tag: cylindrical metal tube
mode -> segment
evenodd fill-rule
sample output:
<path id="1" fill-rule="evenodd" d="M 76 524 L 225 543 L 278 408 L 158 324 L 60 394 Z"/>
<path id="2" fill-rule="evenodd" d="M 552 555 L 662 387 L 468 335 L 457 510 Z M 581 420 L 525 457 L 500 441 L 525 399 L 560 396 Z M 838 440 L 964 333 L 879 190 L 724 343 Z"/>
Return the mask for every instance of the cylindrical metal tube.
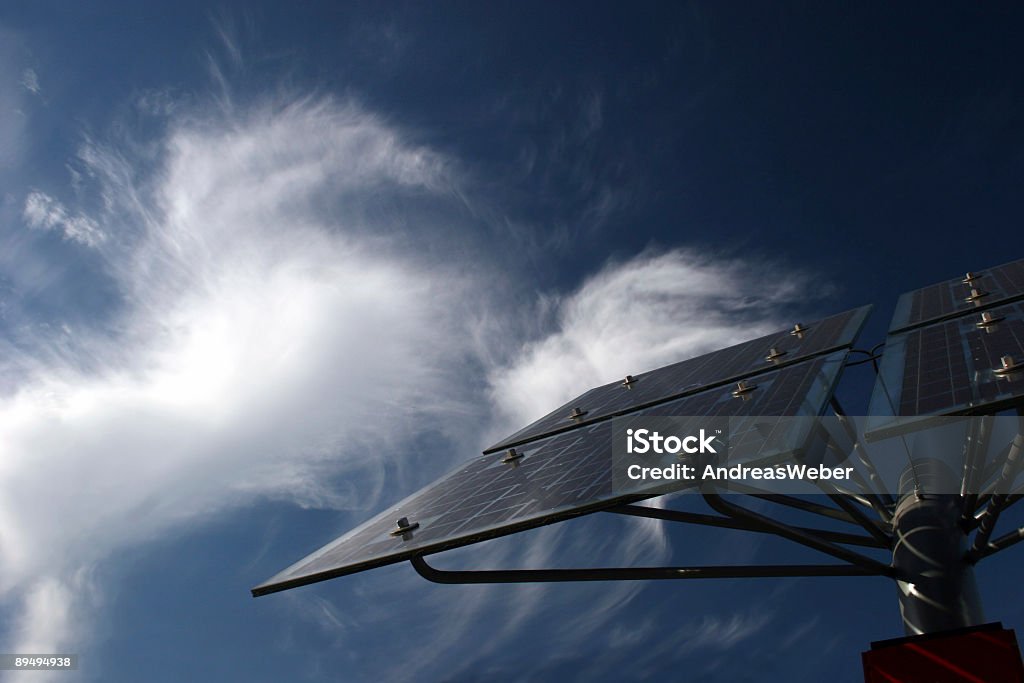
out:
<path id="1" fill-rule="evenodd" d="M 920 458 L 901 476 L 900 489 L 901 494 L 893 520 L 896 541 L 893 552 L 893 566 L 896 571 L 901 614 L 907 635 L 931 633 L 981 624 L 984 620 L 972 566 L 965 558 L 967 538 L 959 522 L 961 514 L 960 496 L 949 492 L 958 490 L 958 483 L 949 467 L 938 459 Z"/>

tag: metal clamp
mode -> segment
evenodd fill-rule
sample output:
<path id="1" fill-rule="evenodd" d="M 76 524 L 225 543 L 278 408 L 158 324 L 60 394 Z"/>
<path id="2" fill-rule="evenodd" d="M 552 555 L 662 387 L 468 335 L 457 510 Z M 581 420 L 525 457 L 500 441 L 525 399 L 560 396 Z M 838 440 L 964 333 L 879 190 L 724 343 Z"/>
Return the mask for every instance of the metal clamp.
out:
<path id="1" fill-rule="evenodd" d="M 1018 364 L 1011 355 L 1006 355 L 1001 357 L 1000 361 L 1001 363 L 1000 367 L 994 369 L 994 374 L 1001 377 L 1004 377 L 1017 372 L 1024 370 L 1024 364 Z"/>
<path id="2" fill-rule="evenodd" d="M 736 398 L 744 397 L 757 388 L 758 384 L 749 383 L 745 380 L 741 380 L 737 382 L 736 388 L 732 392 L 732 396 Z"/>
<path id="3" fill-rule="evenodd" d="M 981 314 L 981 319 L 976 324 L 977 327 L 986 328 L 993 326 L 1004 320 L 1004 316 L 997 316 L 991 312 L 986 311 Z"/>
<path id="4" fill-rule="evenodd" d="M 398 528 L 390 532 L 390 535 L 395 536 L 402 536 L 420 527 L 419 523 L 417 522 L 410 523 L 407 517 L 403 517 L 396 521 Z"/>

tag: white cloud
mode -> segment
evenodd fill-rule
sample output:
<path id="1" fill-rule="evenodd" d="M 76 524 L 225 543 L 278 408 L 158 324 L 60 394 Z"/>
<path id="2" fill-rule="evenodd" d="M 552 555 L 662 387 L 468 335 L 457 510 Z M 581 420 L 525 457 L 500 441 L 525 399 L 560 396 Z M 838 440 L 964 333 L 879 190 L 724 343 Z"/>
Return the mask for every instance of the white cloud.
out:
<path id="1" fill-rule="evenodd" d="M 269 495 L 312 506 L 368 505 L 387 458 L 427 428 L 450 429 L 478 411 L 459 377 L 465 346 L 461 320 L 480 300 L 457 271 L 393 249 L 383 225 L 349 226 L 323 200 L 370 192 L 385 201 L 404 192 L 443 192 L 446 164 L 431 152 L 406 144 L 399 133 L 353 105 L 308 101 L 251 111 L 245 119 L 200 119 L 180 123 L 168 136 L 161 165 L 151 171 L 118 150 L 91 141 L 82 148 L 81 162 L 100 185 L 104 209 L 92 222 L 39 191 L 28 195 L 23 216 L 34 228 L 54 230 L 95 247 L 118 286 L 120 316 L 104 329 L 81 330 L 70 345 L 41 334 L 29 351 L 9 349 L 0 363 L 21 368 L 19 386 L 0 397 L 0 603 L 22 610 L 6 651 L 51 651 L 83 638 L 89 591 L 73 589 L 75 578 L 120 547 L 154 538 L 163 532 Z M 367 488 L 346 497 L 324 485 L 327 476 L 347 471 L 359 475 Z"/>
<path id="2" fill-rule="evenodd" d="M 89 600 L 83 600 L 84 593 L 93 591 L 88 571 L 81 570 L 64 577 L 44 576 L 32 583 L 21 597 L 21 614 L 15 626 L 15 641 L 20 653 L 71 653 L 74 645 L 69 637 L 74 631 L 74 621 L 83 615 L 76 614 Z"/>
<path id="3" fill-rule="evenodd" d="M 40 191 L 32 191 L 26 196 L 23 212 L 23 217 L 31 228 L 39 230 L 55 230 L 60 232 L 64 239 L 93 247 L 97 246 L 105 237 L 95 221 L 83 215 L 70 215 L 66 209 L 60 202 Z"/>
<path id="4" fill-rule="evenodd" d="M 157 117 L 167 117 L 171 115 L 183 105 L 182 101 L 186 96 L 166 87 L 165 89 L 147 89 L 140 92 L 134 98 L 133 105 L 141 114 Z"/>
<path id="5" fill-rule="evenodd" d="M 691 251 L 677 250 L 666 253 L 642 255 L 624 263 L 613 263 L 588 280 L 572 295 L 545 299 L 538 307 L 538 317 L 554 316 L 556 330 L 523 348 L 515 362 L 496 370 L 491 377 L 491 394 L 506 429 L 511 425 L 525 425 L 591 387 L 763 335 L 786 325 L 780 309 L 794 298 L 805 282 L 800 274 L 769 276 L 770 266 L 747 261 L 709 258 Z"/>
<path id="6" fill-rule="evenodd" d="M 38 95 L 41 91 L 37 73 L 32 68 L 27 68 L 22 72 L 21 85 L 27 90 Z"/>

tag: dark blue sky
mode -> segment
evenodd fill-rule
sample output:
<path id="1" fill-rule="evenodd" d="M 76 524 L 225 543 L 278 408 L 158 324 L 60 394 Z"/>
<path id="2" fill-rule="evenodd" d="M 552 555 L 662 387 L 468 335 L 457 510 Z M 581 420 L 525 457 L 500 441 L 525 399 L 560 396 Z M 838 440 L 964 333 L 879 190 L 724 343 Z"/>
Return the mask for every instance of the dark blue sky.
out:
<path id="1" fill-rule="evenodd" d="M 13 534 L 89 535 L 109 524 L 119 541 L 5 561 L 14 577 L 25 567 L 53 566 L 53 587 L 28 578 L 0 584 L 0 644 L 19 643 L 33 607 L 78 593 L 63 644 L 83 655 L 78 680 L 426 680 L 860 680 L 859 654 L 872 640 L 901 636 L 894 587 L 882 579 L 827 579 L 643 586 L 603 603 L 602 586 L 472 588 L 428 585 L 401 565 L 253 601 L 248 588 L 477 453 L 489 430 L 515 426 L 500 393 L 540 368 L 546 353 L 603 330 L 607 310 L 589 304 L 587 284 L 600 273 L 652 273 L 644 264 L 664 256 L 690 290 L 717 273 L 733 304 L 718 333 L 678 346 L 695 354 L 770 325 L 875 303 L 860 346 L 881 342 L 897 296 L 903 291 L 1021 257 L 1021 188 L 1024 181 L 1024 10 L 1015 5 L 647 3 L 309 3 L 303 4 L 103 3 L 101 7 L 41 2 L 0 9 L 0 143 L 0 332 L 5 338 L 0 390 L 18 460 L 28 473 L 37 447 L 57 471 L 84 472 L 60 460 L 80 445 L 107 453 L 106 435 L 137 424 L 116 446 L 154 464 L 139 472 L 111 464 L 103 485 L 80 473 L 72 505 L 23 501 L 0 512 Z M 540 558 L 565 565 L 630 563 L 631 520 L 579 521 L 592 543 L 530 532 L 484 555 L 512 566 L 535 559 L 530 544 L 564 546 Z M 673 528 L 658 561 L 681 564 L 814 558 L 779 542 Z M 1024 625 L 1024 606 L 1011 582 L 1018 559 L 1011 554 L 981 571 L 989 618 Z M 333 376 L 337 343 L 352 356 L 381 354 L 368 368 L 428 368 L 365 399 L 359 366 Z M 248 359 L 224 382 L 248 388 L 263 371 L 277 379 L 226 395 L 216 383 L 168 409 L 159 392 L 214 375 L 240 355 Z M 290 329 L 309 330 L 308 366 L 275 365 L 260 338 Z M 60 412 L 69 434 L 65 447 L 43 438 L 52 395 L 113 412 L 95 419 Z M 592 375 L 563 363 L 564 379 L 586 386 L 613 370 L 603 361 L 637 349 L 637 363 L 673 358 L 629 345 L 590 356 Z M 864 366 L 850 371 L 839 394 L 851 411 L 865 410 L 871 376 Z M 697 329 L 718 295 L 702 291 L 669 322 Z M 292 425 L 309 440 L 247 434 L 233 423 Z M 268 311 L 248 335 L 231 336 L 249 317 L 245 297 L 254 291 Z M 363 430 L 389 431 L 396 419 L 403 424 L 379 452 L 362 447 Z M 188 433 L 164 459 L 133 450 Z M 271 449 L 257 464 L 216 452 Z M 437 399 L 434 367 L 459 396 Z M 335 404 L 358 417 L 328 430 Z M 97 523 L 80 528 L 60 516 L 92 514 Z M 222 409 L 221 395 L 247 400 L 245 409 Z M 345 320 L 328 331 L 300 316 Z M 105 509 L 103 497 L 124 495 L 124 503 Z M 168 357 L 162 339 L 189 353 Z M 554 407 L 537 397 L 535 415 Z"/>

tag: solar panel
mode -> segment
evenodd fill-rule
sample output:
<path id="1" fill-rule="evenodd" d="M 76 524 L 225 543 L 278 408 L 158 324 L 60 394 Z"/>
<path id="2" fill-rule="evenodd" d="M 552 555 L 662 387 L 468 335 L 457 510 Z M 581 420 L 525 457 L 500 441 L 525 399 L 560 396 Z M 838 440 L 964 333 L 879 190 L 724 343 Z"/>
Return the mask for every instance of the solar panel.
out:
<path id="1" fill-rule="evenodd" d="M 933 324 L 889 337 L 879 368 L 879 377 L 872 396 L 869 411 L 870 416 L 906 416 L 961 415 L 996 412 L 1024 404 L 1024 302 L 1016 302 Z M 875 437 L 893 420 L 875 419 L 870 430 Z"/>
<path id="2" fill-rule="evenodd" d="M 510 458 L 508 453 L 488 454 L 473 460 L 252 589 L 254 595 L 259 596 L 409 559 L 414 555 L 456 547 L 555 522 L 655 495 L 641 492 L 628 495 L 616 494 L 612 484 L 612 421 L 605 420 L 529 442 Z M 729 439 L 751 451 L 767 438 L 758 431 L 757 416 L 817 417 L 826 407 L 847 356 L 845 350 L 776 369 L 758 377 L 756 390 L 735 397 L 733 385 L 721 386 L 634 411 L 629 415 L 729 417 Z M 798 450 L 807 438 L 811 420 L 799 420 L 785 442 L 785 449 Z M 780 439 L 773 439 L 774 448 L 779 448 Z M 802 433 L 799 424 L 808 425 Z"/>
<path id="3" fill-rule="evenodd" d="M 896 333 L 948 318 L 980 311 L 998 305 L 1007 303 L 1024 297 L 1024 260 L 1019 260 L 982 271 L 972 272 L 944 282 L 903 294 L 898 301 L 889 333 Z"/>
<path id="4" fill-rule="evenodd" d="M 790 364 L 851 345 L 862 326 L 871 307 L 865 305 L 798 328 L 776 333 L 614 382 L 590 390 L 512 435 L 487 448 L 483 453 L 493 453 L 543 437 L 682 396 Z"/>

